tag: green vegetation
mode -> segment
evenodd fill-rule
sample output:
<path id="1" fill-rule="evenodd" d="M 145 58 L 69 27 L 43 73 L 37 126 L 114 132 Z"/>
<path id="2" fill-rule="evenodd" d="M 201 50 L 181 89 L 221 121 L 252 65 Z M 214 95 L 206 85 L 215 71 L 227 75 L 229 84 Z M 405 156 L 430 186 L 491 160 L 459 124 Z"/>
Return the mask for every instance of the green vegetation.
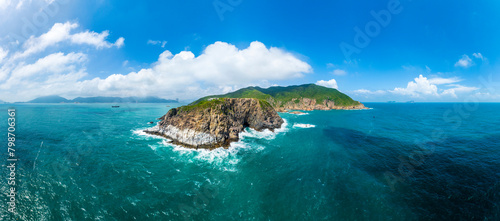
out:
<path id="1" fill-rule="evenodd" d="M 305 84 L 305 85 L 282 87 L 271 87 L 266 89 L 258 87 L 247 87 L 234 92 L 222 95 L 207 96 L 192 103 L 193 104 L 197 104 L 212 98 L 256 98 L 260 100 L 267 100 L 272 97 L 276 101 L 281 101 L 282 104 L 290 102 L 295 98 L 298 99 L 303 98 L 316 99 L 316 102 L 320 104 L 327 100 L 334 101 L 336 106 L 350 106 L 357 105 L 360 103 L 335 89 L 325 87 L 312 84 Z M 297 99 L 295 103 L 299 102 Z"/>
<path id="2" fill-rule="evenodd" d="M 217 99 L 203 100 L 199 101 L 198 103 L 194 103 L 184 106 L 180 107 L 179 111 L 190 111 L 196 109 L 200 109 L 200 110 L 209 108 L 213 108 L 217 106 L 215 105 L 221 104 L 223 103 L 225 99 L 223 98 L 215 98 Z"/>
<path id="3" fill-rule="evenodd" d="M 266 100 L 260 99 L 259 98 L 259 103 L 261 108 L 264 110 L 274 109 L 271 104 L 269 104 Z"/>

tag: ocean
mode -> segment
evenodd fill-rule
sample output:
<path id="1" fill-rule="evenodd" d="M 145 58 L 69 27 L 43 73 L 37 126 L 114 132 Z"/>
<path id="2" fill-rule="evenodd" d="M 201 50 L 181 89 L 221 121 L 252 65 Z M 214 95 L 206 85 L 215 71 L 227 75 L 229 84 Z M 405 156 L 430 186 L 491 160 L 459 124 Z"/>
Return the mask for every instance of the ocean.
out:
<path id="1" fill-rule="evenodd" d="M 1 220 L 335 220 L 500 220 L 500 103 L 365 103 L 370 110 L 309 111 L 302 115 L 279 113 L 286 121 L 282 128 L 273 132 L 247 129 L 229 149 L 196 150 L 170 145 L 165 139 L 141 133 L 169 110 L 168 104 L 120 104 L 120 108 L 111 108 L 111 104 L 0 104 L 0 138 L 2 168 L 0 214 Z M 8 212 L 9 177 L 7 141 L 9 108 L 15 108 L 16 213 Z"/>

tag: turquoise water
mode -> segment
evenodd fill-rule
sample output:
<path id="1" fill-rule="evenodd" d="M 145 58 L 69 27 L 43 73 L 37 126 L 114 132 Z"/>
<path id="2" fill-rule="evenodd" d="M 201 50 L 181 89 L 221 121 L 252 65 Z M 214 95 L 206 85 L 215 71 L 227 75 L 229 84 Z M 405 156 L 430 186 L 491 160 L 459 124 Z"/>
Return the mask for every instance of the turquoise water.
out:
<path id="1" fill-rule="evenodd" d="M 7 139 L 1 139 L 2 178 L 0 184 L 2 195 L 0 210 L 2 220 L 16 219 L 21 220 L 500 220 L 500 104 L 481 103 L 475 104 L 431 103 L 400 104 L 366 103 L 372 110 L 352 111 L 313 111 L 303 115 L 280 114 L 286 121 L 286 125 L 275 133 L 247 130 L 240 141 L 227 150 L 195 151 L 168 145 L 164 139 L 145 135 L 139 130 L 152 126 L 147 124 L 166 113 L 170 107 L 163 104 L 121 104 L 121 108 L 111 108 L 109 104 L 17 104 L 0 106 L 0 136 L 7 138 L 7 107 L 16 108 L 16 154 L 19 159 L 17 170 L 17 215 L 7 212 L 7 159 Z"/>

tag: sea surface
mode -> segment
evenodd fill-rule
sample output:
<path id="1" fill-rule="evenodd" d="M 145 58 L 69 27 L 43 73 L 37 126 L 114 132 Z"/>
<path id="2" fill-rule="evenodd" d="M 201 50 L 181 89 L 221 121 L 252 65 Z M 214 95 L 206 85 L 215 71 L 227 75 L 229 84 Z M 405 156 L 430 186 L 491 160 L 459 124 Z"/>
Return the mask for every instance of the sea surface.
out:
<path id="1" fill-rule="evenodd" d="M 500 220 L 500 103 L 365 103 L 371 110 L 339 111 L 310 111 L 303 115 L 279 113 L 287 121 L 282 128 L 274 132 L 268 131 L 259 132 L 249 129 L 242 133 L 240 141 L 232 144 L 230 148 L 211 151 L 187 149 L 169 144 L 166 139 L 147 135 L 141 132 L 177 104 L 120 104 L 121 108 L 111 108 L 111 104 L 0 104 L 0 155 L 2 164 L 0 215 L 0 220 L 259 220 Z M 7 128 L 8 108 L 16 108 L 16 135 L 17 179 L 16 214 L 7 212 L 7 194 L 10 187 L 7 183 Z"/>

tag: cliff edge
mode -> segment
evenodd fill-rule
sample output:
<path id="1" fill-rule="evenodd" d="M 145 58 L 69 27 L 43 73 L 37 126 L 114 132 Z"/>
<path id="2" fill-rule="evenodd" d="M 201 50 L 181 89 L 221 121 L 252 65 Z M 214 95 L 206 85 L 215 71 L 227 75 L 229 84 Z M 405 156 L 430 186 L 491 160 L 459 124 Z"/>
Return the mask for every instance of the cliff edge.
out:
<path id="1" fill-rule="evenodd" d="M 171 140 L 175 144 L 179 144 L 186 147 L 212 149 L 219 147 L 228 147 L 230 142 L 237 141 L 239 133 L 247 127 L 260 131 L 266 129 L 273 130 L 281 127 L 284 121 L 267 101 L 261 99 L 249 98 L 213 98 L 185 106 L 172 109 L 166 114 L 160 118 L 161 121 L 155 127 L 144 130 L 144 132 L 165 137 Z"/>

